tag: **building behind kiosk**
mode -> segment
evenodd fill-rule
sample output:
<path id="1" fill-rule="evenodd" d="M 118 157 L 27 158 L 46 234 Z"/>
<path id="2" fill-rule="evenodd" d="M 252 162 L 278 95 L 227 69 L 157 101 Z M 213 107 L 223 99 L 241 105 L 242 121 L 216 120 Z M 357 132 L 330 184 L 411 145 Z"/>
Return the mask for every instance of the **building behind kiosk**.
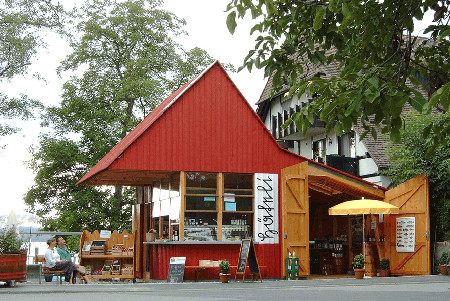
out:
<path id="1" fill-rule="evenodd" d="M 362 251 L 361 219 L 348 217 L 332 217 L 328 215 L 328 208 L 346 200 L 364 197 L 392 202 L 404 201 L 405 196 L 411 196 L 402 206 L 406 204 L 404 215 L 416 217 L 416 245 L 420 242 L 420 248 L 412 254 L 395 252 L 395 217 L 385 217 L 382 224 L 377 216 L 375 223 L 389 241 L 377 246 L 373 251 L 391 259 L 399 274 L 430 274 L 429 249 L 428 195 L 426 178 L 413 179 L 417 182 L 407 184 L 400 197 L 387 198 L 389 191 L 382 187 L 302 157 L 281 148 L 237 88 L 219 63 L 215 62 L 165 100 L 83 177 L 77 184 L 136 186 L 136 203 L 133 210 L 133 227 L 136 243 L 135 276 L 146 279 L 166 279 L 171 257 L 186 257 L 185 279 L 192 279 L 195 273 L 188 268 L 199 265 L 199 260 L 229 260 L 232 267 L 237 265 L 241 239 L 253 238 L 263 278 L 280 278 L 285 276 L 284 259 L 295 252 L 300 259 L 300 276 L 307 276 L 313 273 L 347 273 L 353 255 Z M 151 229 L 156 229 L 158 241 L 145 244 L 146 234 Z M 329 261 L 329 266 L 324 268 L 324 260 Z M 206 277 L 218 278 L 217 273 Z M 423 205 L 419 210 L 416 203 Z"/>

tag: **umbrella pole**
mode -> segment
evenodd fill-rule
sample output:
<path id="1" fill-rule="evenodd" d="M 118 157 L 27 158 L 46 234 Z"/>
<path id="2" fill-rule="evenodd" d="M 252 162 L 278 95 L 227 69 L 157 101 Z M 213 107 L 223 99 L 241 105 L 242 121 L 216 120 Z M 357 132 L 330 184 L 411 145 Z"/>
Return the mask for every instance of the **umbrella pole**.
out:
<path id="1" fill-rule="evenodd" d="M 366 258 L 365 254 L 366 256 L 365 251 L 366 253 L 365 246 L 365 226 L 364 213 L 363 215 L 363 249 L 364 265 L 364 269 L 365 267 L 365 262 Z"/>

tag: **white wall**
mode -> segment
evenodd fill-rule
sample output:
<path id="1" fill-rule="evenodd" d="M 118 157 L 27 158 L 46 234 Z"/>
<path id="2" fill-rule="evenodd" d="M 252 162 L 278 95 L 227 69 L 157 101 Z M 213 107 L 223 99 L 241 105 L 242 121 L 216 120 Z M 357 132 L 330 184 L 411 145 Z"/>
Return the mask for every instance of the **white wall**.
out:
<path id="1" fill-rule="evenodd" d="M 391 179 L 385 176 L 376 176 L 372 177 L 364 178 L 364 180 L 365 180 L 372 183 L 376 184 L 383 187 L 388 188 L 392 181 L 391 180 Z"/>
<path id="2" fill-rule="evenodd" d="M 326 139 L 326 155 L 337 154 L 338 150 L 338 138 L 333 129 L 326 136 L 323 132 L 311 136 L 304 137 L 299 144 L 296 142 L 293 148 L 289 148 L 289 150 L 300 155 L 313 160 L 313 155 L 312 146 L 313 142 L 323 139 Z M 271 102 L 270 109 L 264 121 L 266 127 L 270 130 L 272 129 L 271 116 L 283 111 L 288 105 L 294 107 L 302 102 L 307 103 L 309 98 L 311 97 L 308 90 L 299 98 L 295 94 L 292 98 L 288 98 L 283 95 L 276 98 L 276 100 Z M 379 169 L 375 162 L 372 158 L 367 158 L 359 160 L 359 173 L 361 177 L 378 173 Z M 368 151 L 366 147 L 362 141 L 360 141 L 360 137 L 355 131 L 355 156 L 365 157 Z M 375 176 L 364 179 L 384 187 L 388 187 L 391 182 L 389 178 L 384 176 Z M 331 138 L 331 144 L 329 143 Z"/>

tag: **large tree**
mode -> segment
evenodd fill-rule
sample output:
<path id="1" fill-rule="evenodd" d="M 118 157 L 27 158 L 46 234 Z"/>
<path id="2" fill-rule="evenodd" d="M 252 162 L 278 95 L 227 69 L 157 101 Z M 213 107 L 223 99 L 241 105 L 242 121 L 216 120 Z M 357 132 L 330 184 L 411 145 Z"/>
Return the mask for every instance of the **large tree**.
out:
<path id="1" fill-rule="evenodd" d="M 45 43 L 42 37 L 45 30 L 61 30 L 61 18 L 64 12 L 62 6 L 47 0 L 0 0 L 0 84 L 4 81 L 10 80 L 15 77 L 26 74 L 39 47 L 45 47 Z M 12 97 L 0 92 L 0 117 L 2 120 L 15 118 L 27 119 L 33 115 L 33 109 L 42 107 L 41 103 L 35 100 L 31 100 L 25 94 L 18 97 Z M 6 135 L 16 132 L 18 128 L 4 121 L 0 122 L 0 137 Z"/>
<path id="2" fill-rule="evenodd" d="M 198 48 L 186 51 L 176 41 L 177 36 L 184 34 L 183 27 L 185 22 L 169 12 L 159 8 L 161 1 L 131 0 L 127 1 L 103 0 L 85 2 L 80 11 L 79 20 L 72 43 L 73 51 L 62 63 L 60 71 L 79 72 L 63 85 L 62 102 L 60 106 L 48 108 L 44 124 L 54 129 L 52 133 L 41 136 L 40 145 L 34 152 L 31 164 L 37 172 L 34 185 L 28 192 L 25 199 L 31 210 L 44 217 L 43 223 L 48 228 L 63 230 L 100 229 L 123 229 L 131 227 L 131 205 L 134 201 L 133 190 L 119 186 L 112 188 L 98 188 L 86 186 L 75 186 L 76 182 L 122 138 L 134 128 L 140 120 L 157 106 L 164 98 L 213 61 L 206 52 Z M 45 218 L 52 215 L 57 218 Z"/>
<path id="3" fill-rule="evenodd" d="M 422 132 L 431 125 L 450 122 L 450 113 L 440 114 L 435 114 L 428 116 L 412 112 L 406 116 L 406 121 L 405 126 L 402 130 L 402 140 L 400 144 L 388 143 L 386 150 L 390 164 L 390 168 L 382 173 L 391 177 L 394 184 L 397 185 L 420 174 L 426 174 L 429 180 L 431 202 L 429 203 L 431 208 L 430 213 L 432 226 L 432 230 L 437 234 L 431 238 L 440 241 L 450 241 L 450 235 L 450 148 L 446 147 L 442 145 L 437 147 L 433 155 L 429 158 L 425 158 L 425 155 L 432 143 L 433 138 L 431 136 L 423 137 Z"/>
<path id="4" fill-rule="evenodd" d="M 409 102 L 416 110 L 429 114 L 433 107 L 447 111 L 450 103 L 449 62 L 450 13 L 448 9 L 450 1 L 426 0 L 277 0 L 231 0 L 228 6 L 227 26 L 232 34 L 236 30 L 236 18 L 242 18 L 249 12 L 256 21 L 250 32 L 257 34 L 255 48 L 249 52 L 242 67 L 264 68 L 266 77 L 273 74 L 273 88 L 277 92 L 286 86 L 290 87 L 290 94 L 303 94 L 307 87 L 315 97 L 314 102 L 291 117 L 303 134 L 313 122 L 315 114 L 327 123 L 327 132 L 333 127 L 338 136 L 349 129 L 360 120 L 366 130 L 365 134 L 370 133 L 376 138 L 378 129 L 390 135 L 391 141 L 400 142 L 403 119 L 401 115 L 402 107 Z M 327 79 L 317 77 L 305 78 L 307 66 L 332 63 L 338 63 L 340 72 L 338 76 Z M 438 144 L 449 145 L 450 125 L 441 123 L 428 128 L 425 134 L 433 133 L 434 138 L 429 155 Z M 427 10 L 434 13 L 433 21 L 428 23 L 425 32 L 431 35 L 430 39 L 416 38 L 413 34 L 417 21 L 422 21 Z M 428 93 L 428 97 L 424 97 L 421 91 L 423 87 Z"/>

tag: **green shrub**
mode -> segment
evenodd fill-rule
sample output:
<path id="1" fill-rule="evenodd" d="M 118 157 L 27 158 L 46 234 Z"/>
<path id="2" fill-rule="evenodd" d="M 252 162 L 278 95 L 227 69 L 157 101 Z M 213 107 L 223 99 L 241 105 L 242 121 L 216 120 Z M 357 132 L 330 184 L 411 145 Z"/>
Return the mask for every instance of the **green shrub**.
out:
<path id="1" fill-rule="evenodd" d="M 80 242 L 81 236 L 79 235 L 71 235 L 66 238 L 66 246 L 70 252 L 74 252 L 78 253 L 80 250 Z"/>
<path id="2" fill-rule="evenodd" d="M 390 263 L 389 259 L 382 259 L 380 263 L 380 266 L 381 270 L 390 270 Z"/>
<path id="3" fill-rule="evenodd" d="M 450 263 L 449 252 L 445 251 L 446 252 L 443 252 L 439 260 L 439 264 L 442 265 L 446 265 Z"/>
<path id="4" fill-rule="evenodd" d="M 9 254 L 17 254 L 21 253 L 21 248 L 23 244 L 23 242 L 21 238 L 17 232 L 16 232 L 14 227 L 10 227 L 10 228 L 1 229 L 0 232 L 0 253 Z"/>
<path id="5" fill-rule="evenodd" d="M 359 254 L 354 257 L 353 266 L 354 269 L 363 269 L 365 266 L 365 260 L 363 255 L 361 254 Z"/>
<path id="6" fill-rule="evenodd" d="M 219 264 L 220 272 L 223 274 L 228 274 L 230 270 L 230 265 L 228 261 L 226 260 L 222 260 Z"/>

